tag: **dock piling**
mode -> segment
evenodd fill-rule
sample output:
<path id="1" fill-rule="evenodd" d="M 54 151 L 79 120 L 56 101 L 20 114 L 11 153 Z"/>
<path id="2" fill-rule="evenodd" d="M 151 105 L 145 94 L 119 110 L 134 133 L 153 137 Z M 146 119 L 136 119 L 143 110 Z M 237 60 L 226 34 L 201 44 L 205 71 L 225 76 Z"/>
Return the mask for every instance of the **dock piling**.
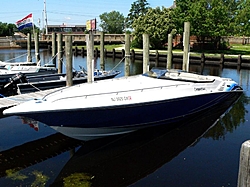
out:
<path id="1" fill-rule="evenodd" d="M 88 79 L 88 83 L 93 82 L 94 77 L 93 74 L 93 68 L 94 52 L 94 40 L 93 31 L 89 31 L 89 34 L 86 35 L 87 52 L 87 65 Z"/>
<path id="2" fill-rule="evenodd" d="M 58 73 L 62 73 L 62 69 L 63 57 L 63 47 L 62 38 L 62 34 L 60 33 L 57 34 L 58 49 L 58 57 L 57 55 L 58 61 Z"/>
<path id="3" fill-rule="evenodd" d="M 250 140 L 246 141 L 242 144 L 240 152 L 240 161 L 239 165 L 238 182 L 237 187 L 249 187 L 250 185 L 250 152 Z"/>
<path id="4" fill-rule="evenodd" d="M 172 67 L 172 57 L 173 55 L 172 54 L 173 36 L 172 34 L 168 34 L 168 48 L 167 63 L 167 69 L 171 69 Z"/>
<path id="5" fill-rule="evenodd" d="M 147 34 L 143 34 L 143 73 L 146 73 L 149 69 L 149 35 Z"/>
<path id="6" fill-rule="evenodd" d="M 35 53 L 36 63 L 39 63 L 40 59 L 39 46 L 39 34 L 40 33 L 36 32 L 34 37 L 35 39 Z"/>
<path id="7" fill-rule="evenodd" d="M 190 22 L 185 22 L 184 25 L 184 34 L 183 32 L 184 36 L 183 43 L 184 44 L 183 53 L 183 68 L 181 68 L 185 71 L 189 71 L 189 53 L 190 43 L 189 45 L 190 39 Z"/>
<path id="8" fill-rule="evenodd" d="M 72 70 L 73 69 L 72 66 L 72 52 L 73 54 L 72 49 L 72 36 L 66 36 L 66 44 L 65 48 L 66 54 L 66 86 L 71 86 L 73 85 L 73 81 L 72 79 L 73 75 Z"/>
<path id="9" fill-rule="evenodd" d="M 130 34 L 126 34 L 125 37 L 125 76 L 129 76 L 130 74 Z"/>
<path id="10" fill-rule="evenodd" d="M 31 35 L 29 32 L 27 35 L 27 60 L 28 62 L 32 62 L 31 49 Z"/>
<path id="11" fill-rule="evenodd" d="M 52 50 L 53 64 L 56 65 L 56 58 L 54 58 L 57 52 L 56 49 L 56 33 L 52 33 Z"/>
<path id="12" fill-rule="evenodd" d="M 104 32 L 101 32 L 100 35 L 100 66 L 102 71 L 105 70 L 105 66 L 104 55 Z"/>

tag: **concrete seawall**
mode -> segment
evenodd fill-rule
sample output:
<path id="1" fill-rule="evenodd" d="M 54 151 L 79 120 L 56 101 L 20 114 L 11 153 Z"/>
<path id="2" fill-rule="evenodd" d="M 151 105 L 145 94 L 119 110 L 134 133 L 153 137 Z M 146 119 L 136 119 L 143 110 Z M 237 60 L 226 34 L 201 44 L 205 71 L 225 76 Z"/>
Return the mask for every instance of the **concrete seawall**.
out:
<path id="1" fill-rule="evenodd" d="M 0 37 L 0 49 L 9 48 L 21 48 L 21 46 L 17 45 L 15 41 L 12 41 L 12 39 L 10 39 L 7 37 Z"/>

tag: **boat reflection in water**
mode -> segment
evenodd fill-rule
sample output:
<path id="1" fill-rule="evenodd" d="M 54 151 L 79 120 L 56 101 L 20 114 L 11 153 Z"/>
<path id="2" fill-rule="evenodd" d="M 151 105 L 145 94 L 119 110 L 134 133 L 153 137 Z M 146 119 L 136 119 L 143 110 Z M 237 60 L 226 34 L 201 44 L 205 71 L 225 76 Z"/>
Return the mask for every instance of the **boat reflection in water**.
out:
<path id="1" fill-rule="evenodd" d="M 71 184 L 77 186 L 84 184 L 87 186 L 100 186 L 104 187 L 119 186 L 128 186 L 145 177 L 159 168 L 171 160 L 181 152 L 200 138 L 208 129 L 212 127 L 220 116 L 225 113 L 235 100 L 237 98 L 230 98 L 233 99 L 219 106 L 207 110 L 184 122 L 176 124 L 172 124 L 172 127 L 160 126 L 141 130 L 128 134 L 89 141 L 84 143 L 84 144 L 67 163 L 61 171 L 54 182 L 51 186 L 62 186 L 67 184 Z M 243 101 L 238 100 L 233 106 L 229 112 L 235 112 L 234 107 L 236 106 L 237 112 L 245 112 Z"/>
<path id="2" fill-rule="evenodd" d="M 48 159 L 56 156 L 79 146 L 82 142 L 68 137 L 63 135 L 59 133 L 56 133 L 40 139 L 28 142 L 18 146 L 16 146 L 10 149 L 6 150 L 0 152 L 0 177 L 4 177 L 9 175 L 13 175 L 16 172 L 28 167 L 44 161 Z"/>

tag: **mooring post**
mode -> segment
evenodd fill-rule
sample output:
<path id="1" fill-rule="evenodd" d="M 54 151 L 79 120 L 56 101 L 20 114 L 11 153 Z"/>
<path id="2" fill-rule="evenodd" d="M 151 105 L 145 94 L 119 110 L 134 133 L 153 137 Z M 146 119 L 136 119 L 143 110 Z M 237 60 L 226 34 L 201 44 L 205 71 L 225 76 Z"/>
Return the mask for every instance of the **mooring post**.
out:
<path id="1" fill-rule="evenodd" d="M 89 34 L 86 34 L 86 38 L 87 50 L 87 65 L 88 81 L 89 83 L 94 81 L 93 71 L 93 67 L 94 53 L 94 40 L 93 31 L 89 31 Z"/>
<path id="2" fill-rule="evenodd" d="M 113 53 L 112 58 L 115 59 L 116 55 L 116 50 L 114 49 L 113 48 L 112 53 Z"/>
<path id="3" fill-rule="evenodd" d="M 55 66 L 56 64 L 56 52 L 57 54 L 56 49 L 56 34 L 54 33 L 52 33 L 52 56 L 53 60 L 52 61 Z"/>
<path id="4" fill-rule="evenodd" d="M 240 152 L 239 168 L 238 179 L 238 183 L 237 187 L 249 187 L 250 185 L 250 152 L 250 140 L 246 141 L 242 144 Z"/>
<path id="5" fill-rule="evenodd" d="M 159 65 L 159 53 L 157 49 L 155 52 L 155 67 L 158 67 Z"/>
<path id="6" fill-rule="evenodd" d="M 101 32 L 100 35 L 100 66 L 102 71 L 105 70 L 105 66 L 104 55 L 104 32 Z"/>
<path id="7" fill-rule="evenodd" d="M 62 73 L 62 69 L 63 55 L 63 51 L 62 51 L 63 49 L 62 34 L 60 33 L 57 34 L 58 49 L 58 57 L 57 55 L 58 63 L 58 73 Z"/>
<path id="8" fill-rule="evenodd" d="M 98 57 L 99 51 L 97 47 L 94 49 L 94 58 L 97 59 Z"/>
<path id="9" fill-rule="evenodd" d="M 75 46 L 74 55 L 77 56 L 78 54 L 78 48 L 76 43 Z"/>
<path id="10" fill-rule="evenodd" d="M 73 82 L 72 77 L 73 79 L 72 72 L 72 52 L 73 54 L 72 49 L 72 36 L 66 36 L 66 42 L 65 40 L 66 44 L 65 46 L 66 58 L 66 86 L 72 86 L 73 84 Z"/>
<path id="11" fill-rule="evenodd" d="M 129 76 L 130 74 L 130 34 L 126 33 L 125 36 L 125 76 Z"/>
<path id="12" fill-rule="evenodd" d="M 241 67 L 242 59 L 242 58 L 241 54 L 238 55 L 237 64 L 240 68 Z"/>
<path id="13" fill-rule="evenodd" d="M 205 54 L 203 52 L 201 55 L 201 64 L 204 64 L 205 62 Z"/>
<path id="14" fill-rule="evenodd" d="M 147 34 L 143 34 L 143 73 L 146 73 L 149 69 L 149 35 Z"/>
<path id="15" fill-rule="evenodd" d="M 173 36 L 172 34 L 168 34 L 168 47 L 167 62 L 167 67 L 165 68 L 170 69 L 172 68 L 172 50 Z"/>
<path id="16" fill-rule="evenodd" d="M 36 63 L 39 63 L 40 61 L 39 46 L 39 34 L 37 31 L 35 34 L 35 38 L 34 36 L 35 40 L 35 53 Z"/>
<path id="17" fill-rule="evenodd" d="M 28 62 L 32 62 L 31 49 L 31 35 L 29 32 L 27 35 L 27 60 Z"/>
<path id="18" fill-rule="evenodd" d="M 81 48 L 81 54 L 83 58 L 84 56 L 84 47 Z"/>
<path id="19" fill-rule="evenodd" d="M 131 58 L 133 62 L 135 59 L 135 52 L 133 48 L 131 51 Z"/>
<path id="20" fill-rule="evenodd" d="M 184 25 L 184 36 L 183 43 L 184 47 L 183 52 L 183 68 L 181 68 L 185 71 L 189 71 L 189 52 L 190 44 L 189 46 L 190 34 L 190 22 L 185 22 Z"/>

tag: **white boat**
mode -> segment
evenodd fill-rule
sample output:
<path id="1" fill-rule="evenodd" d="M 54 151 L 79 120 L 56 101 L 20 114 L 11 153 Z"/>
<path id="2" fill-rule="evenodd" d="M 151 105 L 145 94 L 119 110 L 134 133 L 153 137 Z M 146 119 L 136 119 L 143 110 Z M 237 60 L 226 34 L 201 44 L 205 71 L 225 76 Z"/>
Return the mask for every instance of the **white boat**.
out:
<path id="1" fill-rule="evenodd" d="M 62 74 L 51 74 L 36 76 L 29 76 L 25 79 L 27 80 L 17 84 L 16 85 L 18 94 L 21 94 L 33 92 L 50 89 L 62 87 L 66 86 L 66 73 Z M 114 70 L 107 71 L 103 71 L 95 69 L 93 76 L 95 81 L 113 78 L 122 72 Z M 88 82 L 87 81 L 87 76 L 86 72 L 80 71 L 73 73 L 73 79 L 72 77 L 73 85 L 84 83 Z"/>
<path id="2" fill-rule="evenodd" d="M 17 74 L 15 73 L 33 74 L 53 73 L 57 72 L 57 68 L 56 67 L 46 66 L 41 66 L 40 64 L 28 63 L 8 63 L 6 64 L 0 68 L 0 79 L 1 77 L 1 76 L 12 75 L 10 76 Z"/>
<path id="3" fill-rule="evenodd" d="M 35 62 L 10 62 L 0 61 L 0 65 L 1 67 L 10 66 L 15 66 L 28 65 L 28 66 L 33 65 L 34 66 L 35 65 L 36 67 L 37 63 Z"/>
<path id="4" fill-rule="evenodd" d="M 174 122 L 185 120 L 191 116 L 217 105 L 225 102 L 233 97 L 239 97 L 243 92 L 242 88 L 234 81 L 229 78 L 223 78 L 215 76 L 207 76 L 184 72 L 182 71 L 155 68 L 145 74 L 106 80 L 98 81 L 93 83 L 81 84 L 56 91 L 47 95 L 41 99 L 32 100 L 2 111 L 4 115 L 14 115 L 28 117 L 46 124 L 65 135 L 78 139 L 85 140 L 89 140 L 112 135 L 127 133 L 143 128 L 159 125 L 168 125 Z"/>
<path id="5" fill-rule="evenodd" d="M 16 77 L 19 74 L 24 74 L 28 76 L 42 75 L 47 74 L 54 74 L 58 72 L 57 68 L 52 64 L 46 64 L 43 66 L 40 65 L 40 62 L 36 63 L 32 62 L 4 62 L 0 61 L 0 87 L 2 87 L 4 86 L 11 81 L 11 79 Z"/>

